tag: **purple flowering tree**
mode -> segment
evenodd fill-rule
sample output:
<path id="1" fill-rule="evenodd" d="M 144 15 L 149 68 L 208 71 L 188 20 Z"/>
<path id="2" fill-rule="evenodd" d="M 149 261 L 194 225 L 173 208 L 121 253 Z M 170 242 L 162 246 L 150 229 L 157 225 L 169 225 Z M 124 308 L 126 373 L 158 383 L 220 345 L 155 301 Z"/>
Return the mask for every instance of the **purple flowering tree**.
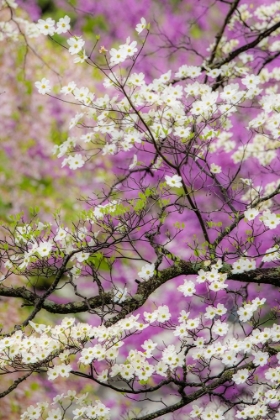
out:
<path id="1" fill-rule="evenodd" d="M 280 40 L 280 2 L 249 6 L 239 0 L 225 1 L 219 0 L 200 15 L 195 10 L 196 26 L 206 31 L 209 14 L 219 11 L 221 17 L 212 38 L 199 41 L 188 38 L 175 44 L 167 34 L 163 46 L 180 58 L 155 76 L 144 74 L 146 48 L 152 48 L 153 24 L 139 14 L 135 30 L 119 44 L 109 45 L 97 36 L 90 42 L 72 30 L 70 17 L 39 19 L 32 32 L 49 37 L 72 57 L 74 65 L 92 69 L 101 81 L 101 87 L 76 77 L 59 87 L 46 77 L 33 81 L 38 93 L 74 108 L 77 113 L 69 120 L 68 137 L 54 148 L 63 168 L 81 173 L 90 165 L 92 173 L 87 190 L 80 198 L 84 208 L 67 224 L 58 213 L 51 222 L 42 222 L 37 214 L 29 219 L 18 216 L 2 228 L 0 296 L 11 298 L 29 310 L 10 330 L 3 325 L 0 342 L 0 371 L 7 380 L 0 393 L 4 399 L 21 386 L 26 379 L 35 375 L 48 390 L 54 382 L 66 380 L 66 391 L 25 408 L 20 419 L 98 419 L 121 418 L 148 420 L 159 418 L 230 419 L 279 419 L 280 346 L 279 303 L 279 170 L 280 99 L 277 82 L 280 78 L 278 63 Z M 78 378 L 81 391 L 79 395 L 71 386 L 72 378 Z M 6 6 L 13 21 L 14 2 L 9 0 Z M 53 314 L 52 321 L 40 322 L 44 313 Z M 157 54 L 148 58 L 158 66 Z M 109 172 L 100 180 L 100 170 Z"/>

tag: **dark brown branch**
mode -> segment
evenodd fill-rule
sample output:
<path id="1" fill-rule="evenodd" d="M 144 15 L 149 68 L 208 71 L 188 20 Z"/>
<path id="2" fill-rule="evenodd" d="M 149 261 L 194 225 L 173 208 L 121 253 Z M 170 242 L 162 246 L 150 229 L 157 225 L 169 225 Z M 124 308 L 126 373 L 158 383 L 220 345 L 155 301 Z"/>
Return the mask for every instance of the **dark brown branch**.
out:
<path id="1" fill-rule="evenodd" d="M 117 315 L 106 322 L 106 326 L 111 325 L 122 319 L 128 314 L 140 308 L 153 292 L 168 281 L 181 275 L 197 275 L 199 270 L 206 267 L 202 263 L 188 262 L 179 259 L 172 266 L 157 272 L 150 280 L 141 282 L 138 286 L 136 294 L 122 303 L 122 307 L 120 311 Z M 89 298 L 85 301 L 79 302 L 71 302 L 64 304 L 58 304 L 46 299 L 43 301 L 34 293 L 23 287 L 11 288 L 0 285 L 0 296 L 20 298 L 26 300 L 31 304 L 37 305 L 40 301 L 40 307 L 51 313 L 65 314 L 87 312 L 89 304 L 92 309 L 100 308 L 105 304 L 112 304 L 112 297 L 110 293 L 105 293 L 101 296 L 97 296 Z M 228 279 L 233 281 L 246 282 L 258 284 L 267 284 L 279 287 L 280 283 L 280 268 L 260 268 L 239 274 L 231 274 L 231 265 L 225 264 L 221 271 L 228 274 Z"/>
<path id="2" fill-rule="evenodd" d="M 215 37 L 216 38 L 216 42 L 213 49 L 211 56 L 208 62 L 209 65 L 212 64 L 215 58 L 218 47 L 225 30 L 232 16 L 239 4 L 240 0 L 235 0 L 232 4 L 230 9 L 224 21 L 223 25 L 218 33 Z"/>
<path id="3" fill-rule="evenodd" d="M 182 275 L 196 275 L 200 269 L 205 268 L 204 264 L 187 262 L 179 259 L 174 265 L 157 273 L 149 280 L 139 284 L 136 295 L 123 303 L 122 308 L 119 314 L 107 321 L 104 325 L 109 326 L 124 318 L 128 314 L 140 308 L 154 291 L 169 280 Z M 280 268 L 268 268 L 252 270 L 241 274 L 231 274 L 231 266 L 227 264 L 223 267 L 222 272 L 227 273 L 229 281 L 230 280 L 260 284 L 268 284 L 279 287 L 280 283 Z"/>
<path id="4" fill-rule="evenodd" d="M 50 300 L 45 299 L 41 306 L 41 308 L 46 310 L 51 313 L 64 314 L 75 313 L 79 313 L 83 312 L 88 311 L 88 306 L 86 302 L 71 302 L 64 304 L 58 304 Z M 21 298 L 28 302 L 27 305 L 30 304 L 31 305 L 36 304 L 40 301 L 40 297 L 36 294 L 30 291 L 24 287 L 17 287 L 11 288 L 0 284 L 0 296 L 13 297 L 17 298 Z M 112 302 L 111 299 L 111 294 L 106 293 L 101 296 L 97 296 L 86 299 L 91 308 L 96 308 L 100 307 L 104 303 L 108 304 Z"/>
<path id="5" fill-rule="evenodd" d="M 16 389 L 18 385 L 29 377 L 33 372 L 34 371 L 30 371 L 30 372 L 14 381 L 12 385 L 7 389 L 1 393 L 0 394 L 0 398 L 2 398 L 9 394 L 10 393 L 15 389 Z"/>
<path id="6" fill-rule="evenodd" d="M 109 383 L 108 384 L 100 381 L 92 376 L 91 374 L 86 374 L 81 372 L 75 371 L 71 371 L 72 374 L 76 376 L 82 377 L 88 379 L 90 379 L 106 388 L 108 388 L 121 393 L 125 393 L 129 394 L 130 393 L 135 395 L 144 393 L 148 393 L 153 392 L 160 389 L 165 385 L 167 385 L 174 382 L 172 379 L 168 379 L 160 382 L 158 385 L 145 389 L 136 390 L 132 389 L 119 388 Z M 194 385 L 198 387 L 198 384 Z"/>
<path id="7" fill-rule="evenodd" d="M 63 263 L 56 276 L 56 277 L 51 285 L 45 293 L 38 299 L 32 312 L 28 317 L 22 324 L 22 326 L 27 326 L 30 320 L 32 320 L 41 309 L 43 306 L 45 299 L 52 294 L 59 282 L 62 277 L 63 276 L 66 269 L 67 264 L 72 256 L 72 254 L 68 254 L 64 259 Z"/>
<path id="8" fill-rule="evenodd" d="M 280 28 L 280 21 L 273 25 L 273 26 L 262 32 L 256 37 L 256 39 L 251 42 L 240 47 L 228 54 L 229 55 L 217 63 L 213 63 L 208 67 L 212 68 L 218 68 L 230 62 L 239 55 L 243 52 L 247 51 L 257 46 L 262 40 L 266 38 L 279 28 Z"/>

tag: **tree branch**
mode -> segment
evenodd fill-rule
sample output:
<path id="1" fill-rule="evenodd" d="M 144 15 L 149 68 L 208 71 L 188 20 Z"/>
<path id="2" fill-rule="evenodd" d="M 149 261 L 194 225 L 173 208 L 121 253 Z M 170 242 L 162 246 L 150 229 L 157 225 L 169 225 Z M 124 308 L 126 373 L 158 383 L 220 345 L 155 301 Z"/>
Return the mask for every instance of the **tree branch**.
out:
<path id="1" fill-rule="evenodd" d="M 122 319 L 128 314 L 140 308 L 146 301 L 153 292 L 168 281 L 181 275 L 197 275 L 199 270 L 205 268 L 204 263 L 188 262 L 179 259 L 173 265 L 156 273 L 152 278 L 139 284 L 135 295 L 129 298 L 121 304 L 121 310 L 117 315 L 106 322 L 107 327 Z M 109 292 L 105 293 L 101 296 L 96 296 L 88 298 L 86 302 L 71 302 L 64 304 L 58 304 L 46 299 L 43 301 L 34 293 L 23 287 L 10 288 L 0 284 L 0 296 L 21 298 L 37 306 L 40 301 L 40 307 L 51 313 L 64 314 L 87 312 L 89 308 L 88 305 L 93 309 L 99 308 L 106 304 L 112 304 L 112 297 Z M 225 264 L 221 271 L 227 274 L 229 280 L 259 284 L 267 284 L 279 287 L 280 283 L 280 268 L 260 268 L 239 274 L 231 274 L 231 265 Z"/>
<path id="2" fill-rule="evenodd" d="M 277 22 L 276 24 L 264 31 L 259 34 L 256 39 L 251 42 L 240 47 L 228 54 L 229 55 L 217 63 L 214 62 L 208 66 L 211 68 L 218 68 L 228 63 L 238 56 L 241 53 L 251 49 L 258 45 L 262 40 L 270 35 L 279 28 L 280 28 L 280 22 Z"/>

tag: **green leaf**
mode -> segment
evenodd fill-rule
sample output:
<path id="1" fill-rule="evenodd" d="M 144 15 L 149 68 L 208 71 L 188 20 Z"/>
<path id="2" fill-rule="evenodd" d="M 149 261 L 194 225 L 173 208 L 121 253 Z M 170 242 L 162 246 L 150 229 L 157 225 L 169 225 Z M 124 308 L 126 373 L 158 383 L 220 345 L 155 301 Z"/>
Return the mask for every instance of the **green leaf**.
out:
<path id="1" fill-rule="evenodd" d="M 194 250 L 194 255 L 197 257 L 201 256 L 200 255 L 200 251 L 197 249 Z"/>

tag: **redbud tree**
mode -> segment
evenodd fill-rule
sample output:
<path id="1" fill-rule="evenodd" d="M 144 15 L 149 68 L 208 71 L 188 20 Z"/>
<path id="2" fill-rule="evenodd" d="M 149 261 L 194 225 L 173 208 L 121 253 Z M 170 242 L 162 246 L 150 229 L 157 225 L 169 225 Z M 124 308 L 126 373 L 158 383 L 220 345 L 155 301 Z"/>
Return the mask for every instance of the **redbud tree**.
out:
<path id="1" fill-rule="evenodd" d="M 26 379 L 33 376 L 50 391 L 54 382 L 65 380 L 68 388 L 63 394 L 51 395 L 24 409 L 20 419 L 163 419 L 279 419 L 280 341 L 278 284 L 279 280 L 279 162 L 280 106 L 278 88 L 280 73 L 278 62 L 280 39 L 280 2 L 252 7 L 238 0 L 214 2 L 224 11 L 215 35 L 199 44 L 190 41 L 172 48 L 185 50 L 184 63 L 172 62 L 169 69 L 152 78 L 139 68 L 154 25 L 140 15 L 134 32 L 119 44 L 107 45 L 98 36 L 89 41 L 71 28 L 71 19 L 67 15 L 56 21 L 51 18 L 39 19 L 32 31 L 39 36 L 48 36 L 72 57 L 73 66 L 91 67 L 103 82 L 84 85 L 82 78 L 70 80 L 64 86 L 56 86 L 46 77 L 33 81 L 38 93 L 71 105 L 76 113 L 69 121 L 68 138 L 55 146 L 54 151 L 62 166 L 76 173 L 92 164 L 91 194 L 79 197 L 83 207 L 69 224 L 56 212 L 51 222 L 42 221 L 39 214 L 32 217 L 14 216 L 9 224 L 2 226 L 0 295 L 21 303 L 29 312 L 12 329 L 2 328 L 0 342 L 0 372 L 4 379 L 0 394 L 3 399 L 19 388 Z M 98 172 L 104 161 L 111 163 L 108 181 L 100 182 Z M 76 377 L 85 391 L 78 393 L 70 386 Z M 15 1 L 9 0 L 5 3 L 13 17 Z M 40 322 L 45 313 L 53 314 L 52 322 Z M 37 287 L 44 278 L 46 287 Z"/>

